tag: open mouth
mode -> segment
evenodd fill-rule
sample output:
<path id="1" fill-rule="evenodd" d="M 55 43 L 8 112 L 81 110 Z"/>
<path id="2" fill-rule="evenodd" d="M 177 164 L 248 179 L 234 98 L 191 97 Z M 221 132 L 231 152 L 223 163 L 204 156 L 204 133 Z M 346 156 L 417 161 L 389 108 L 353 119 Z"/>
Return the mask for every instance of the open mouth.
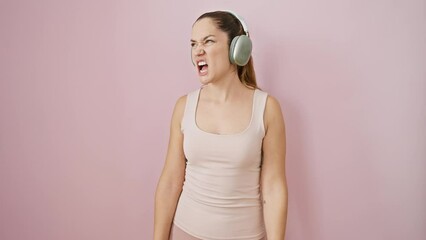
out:
<path id="1" fill-rule="evenodd" d="M 198 70 L 200 73 L 204 73 L 207 72 L 208 65 L 207 64 L 205 61 L 200 61 L 197 63 L 198 69 Z"/>

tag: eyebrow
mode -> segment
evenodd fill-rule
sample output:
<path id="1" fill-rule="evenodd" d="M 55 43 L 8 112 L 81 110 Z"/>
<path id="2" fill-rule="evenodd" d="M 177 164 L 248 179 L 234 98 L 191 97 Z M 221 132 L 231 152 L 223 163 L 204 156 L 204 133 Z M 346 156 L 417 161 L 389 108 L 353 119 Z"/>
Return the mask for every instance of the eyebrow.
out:
<path id="1" fill-rule="evenodd" d="M 205 37 L 204 36 L 203 41 L 210 37 L 216 37 L 213 35 L 209 35 Z M 191 39 L 190 42 L 197 42 L 195 40 Z"/>

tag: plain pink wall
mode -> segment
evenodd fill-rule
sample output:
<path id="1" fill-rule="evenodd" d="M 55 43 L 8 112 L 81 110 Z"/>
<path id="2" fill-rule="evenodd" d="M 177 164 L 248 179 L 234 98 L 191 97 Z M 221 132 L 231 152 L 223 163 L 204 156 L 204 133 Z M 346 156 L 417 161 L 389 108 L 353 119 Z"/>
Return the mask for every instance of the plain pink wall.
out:
<path id="1" fill-rule="evenodd" d="M 221 1 L 100 1 L 8 0 L 0 3 L 0 239 L 9 240 L 33 239 L 37 240 L 152 239 L 154 190 L 165 156 L 171 114 L 176 98 L 200 86 L 190 63 L 189 41 L 192 22 L 203 12 L 218 9 L 231 9 L 241 14 L 248 23 L 254 44 L 254 59 L 260 86 L 280 100 L 286 120 L 288 148 L 287 169 L 290 195 L 287 240 L 369 240 L 426 239 L 426 14 L 424 0 L 370 1 L 329 0 L 323 1 L 249 1 L 245 0 Z"/>

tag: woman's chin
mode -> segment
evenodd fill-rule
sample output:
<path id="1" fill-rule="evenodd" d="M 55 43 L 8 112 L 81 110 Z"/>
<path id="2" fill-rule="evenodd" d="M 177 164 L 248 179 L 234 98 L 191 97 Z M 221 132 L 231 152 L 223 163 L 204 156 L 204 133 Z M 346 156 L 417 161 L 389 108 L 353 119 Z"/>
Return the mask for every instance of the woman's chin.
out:
<path id="1" fill-rule="evenodd" d="M 206 76 L 202 76 L 198 78 L 200 79 L 199 80 L 201 84 L 205 85 L 209 83 L 210 83 L 211 79 Z"/>

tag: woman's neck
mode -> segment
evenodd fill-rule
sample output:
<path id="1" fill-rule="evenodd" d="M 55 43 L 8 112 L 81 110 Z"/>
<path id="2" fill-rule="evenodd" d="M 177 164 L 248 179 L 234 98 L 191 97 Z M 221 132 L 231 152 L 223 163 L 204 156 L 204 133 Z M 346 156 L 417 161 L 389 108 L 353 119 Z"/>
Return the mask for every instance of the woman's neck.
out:
<path id="1" fill-rule="evenodd" d="M 203 95 L 218 102 L 226 102 L 235 98 L 237 98 L 246 92 L 249 88 L 242 84 L 237 74 L 230 74 L 222 78 L 218 81 L 209 83 L 203 87 Z"/>

